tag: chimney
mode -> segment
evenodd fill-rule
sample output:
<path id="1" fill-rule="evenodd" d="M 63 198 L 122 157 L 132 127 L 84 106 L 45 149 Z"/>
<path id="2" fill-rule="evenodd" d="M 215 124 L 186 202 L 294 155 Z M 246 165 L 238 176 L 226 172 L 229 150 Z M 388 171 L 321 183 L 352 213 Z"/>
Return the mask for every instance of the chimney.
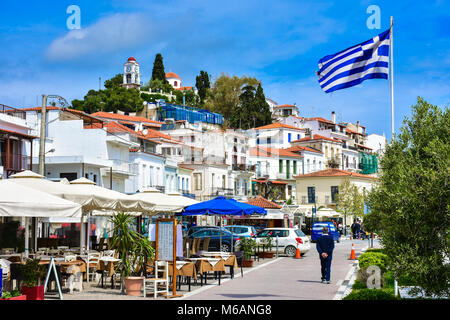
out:
<path id="1" fill-rule="evenodd" d="M 356 126 L 356 132 L 359 133 L 360 125 L 359 126 L 359 121 L 357 121 Z"/>
<path id="2" fill-rule="evenodd" d="M 336 123 L 336 118 L 335 113 L 336 112 L 332 111 L 331 116 L 331 120 L 335 125 Z"/>

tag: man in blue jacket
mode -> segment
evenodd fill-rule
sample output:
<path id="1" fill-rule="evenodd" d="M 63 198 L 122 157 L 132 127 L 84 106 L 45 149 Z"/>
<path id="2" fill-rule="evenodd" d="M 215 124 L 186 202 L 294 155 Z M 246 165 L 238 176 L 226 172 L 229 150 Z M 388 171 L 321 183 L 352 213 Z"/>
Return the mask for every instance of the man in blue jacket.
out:
<path id="1" fill-rule="evenodd" d="M 333 251 L 334 247 L 334 240 L 332 236 L 327 232 L 329 232 L 328 227 L 324 227 L 323 230 L 322 236 L 319 237 L 316 242 L 316 247 L 320 257 L 321 265 L 322 283 L 330 284 L 330 275 L 332 256 Z"/>

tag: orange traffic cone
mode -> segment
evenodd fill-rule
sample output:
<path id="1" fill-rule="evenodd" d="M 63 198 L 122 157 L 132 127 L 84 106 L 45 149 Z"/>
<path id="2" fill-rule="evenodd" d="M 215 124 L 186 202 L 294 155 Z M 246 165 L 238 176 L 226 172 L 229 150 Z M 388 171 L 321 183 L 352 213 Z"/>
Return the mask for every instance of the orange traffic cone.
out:
<path id="1" fill-rule="evenodd" d="M 352 242 L 352 247 L 351 254 L 349 260 L 356 260 L 355 249 L 354 250 L 354 245 Z"/>
<path id="2" fill-rule="evenodd" d="M 297 249 L 296 252 L 295 259 L 301 259 L 302 258 L 301 255 L 300 251 L 298 247 L 298 243 L 297 245 Z"/>

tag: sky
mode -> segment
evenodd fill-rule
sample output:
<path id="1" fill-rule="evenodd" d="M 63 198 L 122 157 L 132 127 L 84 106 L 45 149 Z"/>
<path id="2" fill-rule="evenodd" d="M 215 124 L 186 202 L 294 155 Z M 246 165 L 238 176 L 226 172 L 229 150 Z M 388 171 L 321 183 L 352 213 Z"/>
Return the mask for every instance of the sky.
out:
<path id="1" fill-rule="evenodd" d="M 23 2 L 17 1 L 3 3 L 0 14 L 0 103 L 18 108 L 41 105 L 42 94 L 63 96 L 69 103 L 74 99 L 82 99 L 90 89 L 98 90 L 99 84 L 123 71 L 123 65 L 131 55 L 140 63 L 141 79 L 145 84 L 150 80 L 155 54 L 162 53 L 165 70 L 175 72 L 182 78 L 184 86 L 194 86 L 196 76 L 203 70 L 208 72 L 214 80 L 222 74 L 257 77 L 262 82 L 265 95 L 279 104 L 297 104 L 301 116 L 331 118 L 331 112 L 335 111 L 339 122 L 360 122 L 368 133 L 385 134 L 389 140 L 391 129 L 391 113 L 389 95 L 389 81 L 382 79 L 368 80 L 357 86 L 327 94 L 322 91 L 315 75 L 319 59 L 369 39 L 388 29 L 390 16 L 394 17 L 394 69 L 395 129 L 397 133 L 405 117 L 411 117 L 411 108 L 420 96 L 430 103 L 445 108 L 450 102 L 450 3 L 442 0 L 418 1 L 346 1 L 299 0 L 293 1 L 235 0 L 219 1 L 209 0 L 159 1 L 145 0 L 123 1 L 38 0 Z M 367 8 L 374 5 L 380 9 L 380 29 L 369 29 L 368 24 L 374 13 Z M 74 21 L 74 12 L 68 9 L 72 4 L 79 7 L 79 29 L 68 28 Z"/>

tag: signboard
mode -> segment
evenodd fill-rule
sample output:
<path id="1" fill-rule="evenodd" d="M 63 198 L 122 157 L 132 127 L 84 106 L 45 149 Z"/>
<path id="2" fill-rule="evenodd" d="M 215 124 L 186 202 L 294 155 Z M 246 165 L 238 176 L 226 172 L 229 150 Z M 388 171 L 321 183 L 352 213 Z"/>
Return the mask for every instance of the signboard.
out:
<path id="1" fill-rule="evenodd" d="M 174 221 L 167 221 L 163 220 L 161 221 L 157 221 L 156 226 L 157 224 L 157 240 L 156 238 L 157 244 L 157 260 L 173 261 L 174 243 Z"/>

